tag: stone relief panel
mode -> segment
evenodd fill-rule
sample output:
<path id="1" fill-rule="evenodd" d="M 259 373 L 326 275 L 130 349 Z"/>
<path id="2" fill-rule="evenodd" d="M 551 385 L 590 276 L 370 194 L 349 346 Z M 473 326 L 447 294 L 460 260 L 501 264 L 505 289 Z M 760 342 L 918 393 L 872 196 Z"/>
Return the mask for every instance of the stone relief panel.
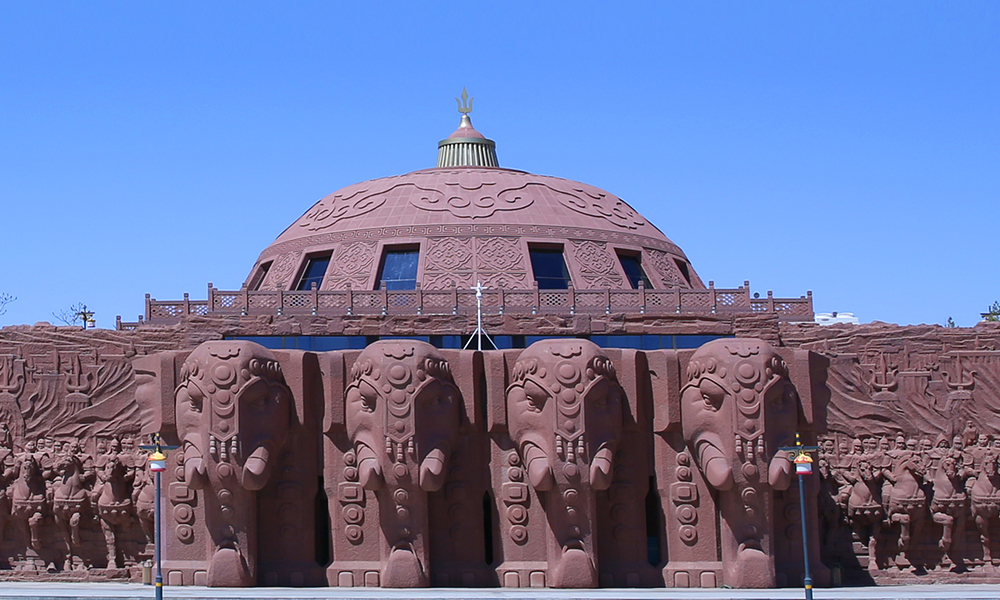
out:
<path id="1" fill-rule="evenodd" d="M 469 238 L 429 238 L 424 260 L 424 289 L 449 289 L 453 287 L 467 288 L 474 284 L 473 265 L 473 240 Z"/>
<path id="2" fill-rule="evenodd" d="M 959 350 L 934 353 L 915 345 L 870 342 L 854 351 L 832 355 L 828 383 L 832 395 L 828 412 L 828 433 L 821 442 L 823 560 L 857 565 L 876 581 L 893 580 L 928 573 L 960 573 L 995 568 L 995 515 L 998 511 L 996 462 L 1000 449 L 1000 352 L 985 350 Z M 861 549 L 851 543 L 860 538 Z"/>
<path id="3" fill-rule="evenodd" d="M 272 265 L 260 286 L 260 290 L 265 291 L 288 290 L 292 284 L 291 280 L 294 276 L 299 263 L 301 253 L 296 251 L 286 253 L 275 259 Z"/>
<path id="4" fill-rule="evenodd" d="M 571 240 L 572 253 L 585 284 L 579 287 L 586 289 L 611 288 L 622 288 L 624 280 L 620 272 L 617 257 L 614 252 L 609 250 L 606 243 L 587 240 Z"/>
<path id="5" fill-rule="evenodd" d="M 358 290 L 368 289 L 370 275 L 377 269 L 376 260 L 377 244 L 373 242 L 362 242 L 345 243 L 338 247 L 332 259 L 322 286 L 322 290 L 344 290 L 350 285 L 351 289 Z"/>
<path id="6" fill-rule="evenodd" d="M 644 253 L 648 258 L 659 278 L 659 287 L 668 288 L 682 287 L 685 288 L 690 287 L 677 266 L 672 256 L 665 251 L 649 248 L 644 248 Z M 655 275 L 647 270 L 647 276 Z"/>
<path id="7" fill-rule="evenodd" d="M 0 572 L 3 579 L 31 579 L 56 573 L 75 573 L 77 578 L 128 578 L 139 562 L 152 557 L 152 530 L 145 527 L 136 500 L 142 496 L 147 454 L 138 449 L 139 415 L 131 396 L 134 392 L 132 369 L 126 356 L 104 355 L 96 350 L 85 354 L 52 350 L 23 357 L 0 354 L 0 560 L 12 569 Z"/>
<path id="8" fill-rule="evenodd" d="M 529 277 L 527 268 L 528 260 L 525 254 L 525 246 L 518 237 L 475 237 L 475 250 L 476 272 L 477 277 L 481 279 L 484 286 L 495 289 L 499 288 L 512 289 L 526 289 L 531 287 L 533 282 Z"/>

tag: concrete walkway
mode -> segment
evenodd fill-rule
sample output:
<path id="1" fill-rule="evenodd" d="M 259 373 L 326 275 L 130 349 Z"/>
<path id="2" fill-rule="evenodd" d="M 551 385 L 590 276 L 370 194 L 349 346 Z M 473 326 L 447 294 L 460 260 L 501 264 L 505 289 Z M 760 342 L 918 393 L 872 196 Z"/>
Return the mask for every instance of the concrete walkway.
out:
<path id="1" fill-rule="evenodd" d="M 371 600 L 379 599 L 450 600 L 592 600 L 787 600 L 804 598 L 802 589 L 746 590 L 716 589 L 622 589 L 576 590 L 482 588 L 475 589 L 441 588 L 396 590 L 373 588 L 212 588 L 192 587 L 164 587 L 164 599 L 177 598 L 189 600 L 213 599 L 236 600 L 266 598 L 270 599 Z M 1000 585 L 969 584 L 965 585 L 923 585 L 816 589 L 814 595 L 817 600 L 927 600 L 950 599 L 977 600 L 1000 600 Z M 5 582 L 0 585 L 0 600 L 119 600 L 135 598 L 151 600 L 154 596 L 154 587 L 137 584 L 96 583 L 33 583 Z"/>

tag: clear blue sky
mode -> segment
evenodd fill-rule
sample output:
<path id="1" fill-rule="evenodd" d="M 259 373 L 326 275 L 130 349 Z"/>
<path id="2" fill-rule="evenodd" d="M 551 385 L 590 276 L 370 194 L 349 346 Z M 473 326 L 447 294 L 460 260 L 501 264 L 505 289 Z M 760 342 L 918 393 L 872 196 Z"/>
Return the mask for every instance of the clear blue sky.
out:
<path id="1" fill-rule="evenodd" d="M 5 2 L 0 9 L 0 290 L 17 296 L 0 325 L 53 321 L 52 314 L 82 300 L 97 312 L 98 326 L 113 327 L 115 314 L 134 321 L 147 292 L 160 299 L 204 298 L 208 281 L 223 289 L 238 289 L 261 250 L 319 198 L 353 182 L 434 166 L 436 144 L 459 123 L 454 98 L 465 85 L 475 98 L 474 125 L 497 143 L 501 166 L 589 182 L 624 198 L 683 248 L 704 280 L 732 288 L 749 279 L 755 291 L 795 297 L 812 289 L 817 311 L 854 311 L 864 321 L 973 324 L 1000 292 L 997 250 L 1000 177 L 1000 2 L 491 2 L 281 2 Z"/>

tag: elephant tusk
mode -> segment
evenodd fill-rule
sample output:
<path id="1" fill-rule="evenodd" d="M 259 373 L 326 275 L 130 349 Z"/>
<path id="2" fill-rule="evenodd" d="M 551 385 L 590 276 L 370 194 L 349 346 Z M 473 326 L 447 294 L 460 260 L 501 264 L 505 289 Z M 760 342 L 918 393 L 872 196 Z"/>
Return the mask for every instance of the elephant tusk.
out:
<path id="1" fill-rule="evenodd" d="M 433 448 L 428 454 L 422 462 L 419 475 L 419 484 L 422 489 L 429 492 L 437 491 L 443 486 L 445 478 L 446 454 L 441 448 Z"/>

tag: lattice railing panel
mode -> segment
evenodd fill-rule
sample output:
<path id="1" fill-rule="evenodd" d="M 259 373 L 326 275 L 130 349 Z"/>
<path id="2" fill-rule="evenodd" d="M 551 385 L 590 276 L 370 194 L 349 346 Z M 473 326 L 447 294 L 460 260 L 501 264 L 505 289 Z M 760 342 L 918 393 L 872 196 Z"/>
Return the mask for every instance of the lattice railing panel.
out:
<path id="1" fill-rule="evenodd" d="M 323 292 L 319 294 L 318 303 L 320 309 L 327 308 L 346 308 L 349 304 L 349 294 L 345 292 Z"/>
<path id="2" fill-rule="evenodd" d="M 568 309 L 570 305 L 569 292 L 560 292 L 546 291 L 539 293 L 539 303 L 540 307 L 545 307 L 549 308 L 558 307 L 564 307 Z"/>
<path id="3" fill-rule="evenodd" d="M 278 292 L 270 293 L 261 293 L 251 293 L 249 296 L 249 304 L 251 309 L 276 309 L 279 304 Z"/>
<path id="4" fill-rule="evenodd" d="M 242 294 L 238 293 L 226 293 L 216 292 L 214 295 L 214 309 L 226 311 L 242 308 Z"/>

